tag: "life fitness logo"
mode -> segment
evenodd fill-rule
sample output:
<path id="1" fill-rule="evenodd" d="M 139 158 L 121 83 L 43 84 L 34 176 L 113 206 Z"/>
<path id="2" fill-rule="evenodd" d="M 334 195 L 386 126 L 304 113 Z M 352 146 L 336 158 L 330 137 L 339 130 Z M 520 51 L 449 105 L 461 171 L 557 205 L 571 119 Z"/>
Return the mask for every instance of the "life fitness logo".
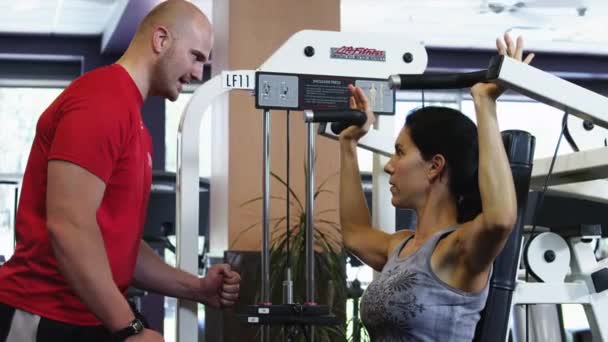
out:
<path id="1" fill-rule="evenodd" d="M 331 49 L 330 58 L 339 59 L 360 60 L 371 61 L 375 61 L 386 62 L 386 53 L 384 50 L 380 50 L 371 48 L 359 47 L 347 46 L 343 46 L 338 48 L 333 46 Z"/>

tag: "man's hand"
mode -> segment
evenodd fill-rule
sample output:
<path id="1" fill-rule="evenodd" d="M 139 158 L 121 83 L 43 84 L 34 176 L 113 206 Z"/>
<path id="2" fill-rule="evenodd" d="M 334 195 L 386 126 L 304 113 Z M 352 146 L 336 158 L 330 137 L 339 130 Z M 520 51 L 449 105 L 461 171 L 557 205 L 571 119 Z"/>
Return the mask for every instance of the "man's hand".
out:
<path id="1" fill-rule="evenodd" d="M 210 267 L 206 277 L 200 279 L 199 297 L 198 301 L 204 304 L 217 308 L 228 308 L 234 306 L 239 296 L 241 276 L 236 272 L 232 271 L 230 265 L 226 264 L 218 264 Z"/>
<path id="2" fill-rule="evenodd" d="M 163 342 L 165 341 L 162 335 L 155 331 L 150 329 L 145 329 L 140 333 L 138 334 L 125 339 L 125 342 Z"/>

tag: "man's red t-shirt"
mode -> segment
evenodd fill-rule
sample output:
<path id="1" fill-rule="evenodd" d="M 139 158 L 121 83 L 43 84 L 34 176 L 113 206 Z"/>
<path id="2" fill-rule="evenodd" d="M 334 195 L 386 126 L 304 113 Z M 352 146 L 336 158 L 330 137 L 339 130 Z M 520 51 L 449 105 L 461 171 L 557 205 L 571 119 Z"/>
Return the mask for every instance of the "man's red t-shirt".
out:
<path id="1" fill-rule="evenodd" d="M 46 201 L 47 167 L 49 160 L 64 160 L 75 164 L 98 176 L 107 186 L 96 216 L 103 238 L 114 281 L 124 294 L 129 285 L 133 275 L 143 229 L 151 184 L 152 144 L 150 136 L 143 124 L 141 115 L 142 97 L 134 81 L 122 66 L 116 64 L 94 70 L 75 80 L 44 112 L 37 123 L 36 132 L 23 180 L 22 189 L 16 220 L 16 235 L 17 243 L 14 255 L 0 269 L 0 302 L 46 318 L 78 325 L 97 325 L 102 324 L 83 304 L 60 273 L 49 239 L 46 223 Z"/>

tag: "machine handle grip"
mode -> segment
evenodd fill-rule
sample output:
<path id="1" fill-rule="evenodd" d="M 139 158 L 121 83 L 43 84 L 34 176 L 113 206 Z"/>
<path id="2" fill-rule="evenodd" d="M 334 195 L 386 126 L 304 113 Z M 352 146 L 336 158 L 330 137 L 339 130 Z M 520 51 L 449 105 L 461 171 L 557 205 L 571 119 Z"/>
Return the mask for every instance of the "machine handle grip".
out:
<path id="1" fill-rule="evenodd" d="M 338 135 L 344 130 L 349 127 L 354 125 L 359 126 L 363 125 L 361 124 L 350 122 L 333 122 L 330 127 L 331 131 L 336 135 Z"/>
<path id="2" fill-rule="evenodd" d="M 305 122 L 314 122 L 318 123 L 325 122 L 346 122 L 352 125 L 363 125 L 366 120 L 366 115 L 364 112 L 355 110 L 349 110 L 345 111 L 309 111 L 306 115 Z"/>
<path id="3" fill-rule="evenodd" d="M 393 89 L 407 90 L 424 89 L 457 89 L 470 87 L 479 82 L 486 82 L 489 80 L 487 70 L 464 73 L 423 74 L 401 74 L 391 75 L 389 78 L 389 86 Z"/>
<path id="4" fill-rule="evenodd" d="M 337 135 L 346 128 L 352 125 L 361 126 L 366 122 L 367 118 L 365 112 L 354 110 L 348 110 L 346 111 L 305 111 L 304 114 L 305 122 L 311 122 L 326 123 L 331 122 L 331 129 L 333 133 Z"/>
<path id="5" fill-rule="evenodd" d="M 361 126 L 366 122 L 367 118 L 366 114 L 364 112 L 356 110 L 351 110 L 347 111 L 304 111 L 305 122 L 311 122 L 326 123 L 331 122 L 331 129 L 333 133 L 337 135 L 346 128 L 353 125 Z"/>

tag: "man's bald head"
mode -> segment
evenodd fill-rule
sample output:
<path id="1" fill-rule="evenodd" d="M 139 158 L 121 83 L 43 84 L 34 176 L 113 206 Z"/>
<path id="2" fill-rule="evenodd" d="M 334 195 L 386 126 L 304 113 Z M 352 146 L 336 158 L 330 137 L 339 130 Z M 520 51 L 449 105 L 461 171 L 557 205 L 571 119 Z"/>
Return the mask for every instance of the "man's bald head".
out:
<path id="1" fill-rule="evenodd" d="M 213 32 L 209 20 L 197 6 L 185 0 L 167 0 L 156 6 L 142 21 L 129 47 L 119 62 L 132 70 L 139 70 L 132 74 L 138 74 L 148 94 L 161 96 L 175 101 L 184 86 L 194 80 L 202 80 L 204 65 L 209 58 L 213 43 Z"/>
<path id="2" fill-rule="evenodd" d="M 193 25 L 197 25 L 199 29 L 211 31 L 211 25 L 208 19 L 200 9 L 189 1 L 181 0 L 168 0 L 161 3 L 154 8 L 145 16 L 140 25 L 138 30 L 137 35 L 144 35 L 154 30 L 159 26 L 165 27 L 179 34 L 184 32 L 184 30 L 191 29 Z"/>

